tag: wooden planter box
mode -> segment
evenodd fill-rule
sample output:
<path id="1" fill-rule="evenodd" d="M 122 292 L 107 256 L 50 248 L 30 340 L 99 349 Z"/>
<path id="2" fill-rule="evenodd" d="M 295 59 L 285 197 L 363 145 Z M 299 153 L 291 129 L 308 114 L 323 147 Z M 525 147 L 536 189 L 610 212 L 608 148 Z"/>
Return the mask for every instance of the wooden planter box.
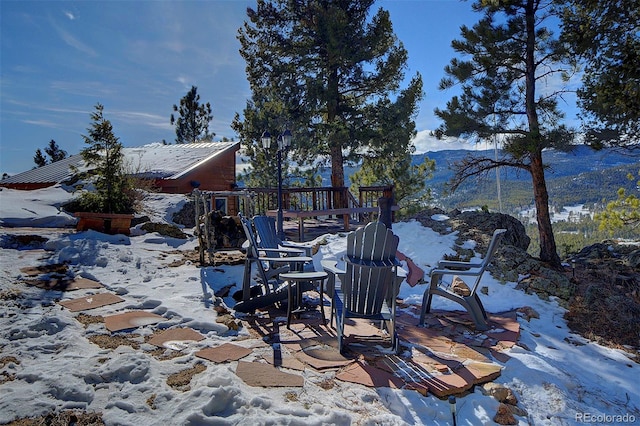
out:
<path id="1" fill-rule="evenodd" d="M 133 214 L 118 214 L 104 213 L 82 212 L 78 212 L 74 215 L 79 218 L 76 229 L 80 231 L 85 231 L 90 229 L 109 234 L 120 234 L 129 235 L 130 233 L 131 222 L 134 216 Z"/>

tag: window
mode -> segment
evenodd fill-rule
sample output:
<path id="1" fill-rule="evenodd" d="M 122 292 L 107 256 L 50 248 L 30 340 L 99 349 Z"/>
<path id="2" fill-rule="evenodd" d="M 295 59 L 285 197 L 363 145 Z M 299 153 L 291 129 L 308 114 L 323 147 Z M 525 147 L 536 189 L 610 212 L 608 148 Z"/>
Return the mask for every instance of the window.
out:
<path id="1" fill-rule="evenodd" d="M 227 205 L 227 199 L 226 197 L 222 198 L 215 197 L 215 209 L 213 210 L 218 210 L 223 212 L 226 216 L 228 214 Z"/>

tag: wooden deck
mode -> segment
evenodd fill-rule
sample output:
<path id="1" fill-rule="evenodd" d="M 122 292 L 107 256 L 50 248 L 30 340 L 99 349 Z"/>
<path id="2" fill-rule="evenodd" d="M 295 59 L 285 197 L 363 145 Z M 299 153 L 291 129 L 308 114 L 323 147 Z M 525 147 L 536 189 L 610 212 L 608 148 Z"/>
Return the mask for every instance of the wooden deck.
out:
<path id="1" fill-rule="evenodd" d="M 342 231 L 348 232 L 358 228 L 362 223 L 355 221 L 355 226 L 351 226 L 356 218 L 370 218 L 379 211 L 378 207 L 365 207 L 363 208 L 347 208 L 316 210 L 283 210 L 283 217 L 286 219 L 297 219 L 298 231 L 298 236 L 293 240 L 301 242 L 308 241 L 314 239 L 306 230 L 310 224 L 321 228 L 321 222 L 331 221 L 333 217 L 340 218 L 334 220 L 342 222 Z M 277 210 L 268 210 L 267 215 L 273 217 L 277 217 Z M 391 210 L 397 211 L 399 206 L 393 206 Z M 286 234 L 286 225 L 284 225 Z"/>
<path id="2" fill-rule="evenodd" d="M 314 219 L 316 218 L 304 218 L 304 241 L 310 241 L 322 235 L 329 233 L 334 233 L 345 232 L 344 222 L 342 218 L 325 218 Z M 287 240 L 300 242 L 299 231 L 299 225 L 298 220 L 285 218 L 283 225 Z M 367 224 L 365 223 L 349 221 L 349 232 Z"/>

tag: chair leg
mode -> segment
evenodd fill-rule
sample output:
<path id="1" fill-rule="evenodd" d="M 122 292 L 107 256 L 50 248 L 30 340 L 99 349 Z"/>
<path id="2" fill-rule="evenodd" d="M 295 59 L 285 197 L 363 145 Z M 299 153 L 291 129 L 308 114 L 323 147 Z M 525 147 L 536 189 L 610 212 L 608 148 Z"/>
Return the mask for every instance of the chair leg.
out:
<path id="1" fill-rule="evenodd" d="M 490 329 L 488 322 L 486 312 L 477 294 L 473 295 L 465 298 L 467 305 L 467 309 L 473 320 L 475 324 L 477 330 L 482 331 Z"/>
<path id="2" fill-rule="evenodd" d="M 474 297 L 484 319 L 488 321 L 488 317 L 483 305 L 477 293 L 476 294 L 475 292 Z"/>
<path id="3" fill-rule="evenodd" d="M 395 327 L 395 323 L 394 319 L 391 319 L 388 323 L 388 327 L 391 338 L 392 349 L 397 355 L 398 349 L 398 337 L 396 333 Z"/>
<path id="4" fill-rule="evenodd" d="M 336 316 L 336 328 L 338 344 L 339 353 L 343 354 L 343 344 L 344 322 L 344 318 L 340 319 L 337 314 Z"/>
<path id="5" fill-rule="evenodd" d="M 421 307 L 421 313 L 419 321 L 419 326 L 424 326 L 425 318 L 427 313 L 430 312 L 431 303 L 433 295 L 431 294 L 430 289 L 430 288 L 425 291 L 425 292 L 423 296 L 423 299 Z"/>
<path id="6" fill-rule="evenodd" d="M 329 325 L 332 327 L 336 328 L 337 326 L 337 320 L 336 323 L 336 327 L 334 327 L 334 319 L 335 311 L 336 307 L 335 306 L 334 299 L 331 300 L 330 315 L 330 321 Z M 335 295 L 334 296 L 335 298 Z"/>

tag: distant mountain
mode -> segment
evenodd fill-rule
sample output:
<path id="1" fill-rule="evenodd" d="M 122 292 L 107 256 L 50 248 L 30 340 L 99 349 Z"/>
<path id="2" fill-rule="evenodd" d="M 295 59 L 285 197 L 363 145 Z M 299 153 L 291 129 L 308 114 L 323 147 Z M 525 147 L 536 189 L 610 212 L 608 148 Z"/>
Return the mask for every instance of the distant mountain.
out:
<path id="1" fill-rule="evenodd" d="M 596 151 L 586 146 L 576 146 L 574 152 L 568 153 L 555 150 L 548 150 L 543 153 L 543 160 L 549 167 L 546 174 L 547 178 L 557 178 L 565 176 L 572 176 L 591 171 L 600 171 L 623 165 L 636 164 L 640 161 L 639 157 L 632 157 L 611 149 Z M 494 151 L 447 150 L 441 151 L 428 152 L 414 156 L 414 162 L 419 163 L 426 157 L 436 161 L 436 172 L 431 182 L 437 184 L 449 180 L 453 174 L 449 167 L 453 163 L 462 160 L 466 155 L 482 156 L 494 158 Z M 526 173 L 518 172 L 513 169 L 506 169 L 501 172 L 501 176 L 508 180 L 521 180 L 530 181 L 530 176 Z"/>
<path id="2" fill-rule="evenodd" d="M 558 207 L 595 203 L 615 198 L 617 189 L 623 187 L 635 191 L 635 183 L 627 180 L 626 175 L 630 172 L 637 176 L 640 165 L 640 159 L 609 149 L 595 151 L 585 146 L 577 146 L 572 153 L 550 150 L 543 152 L 543 159 L 549 167 L 546 176 L 551 205 Z M 454 176 L 450 166 L 468 155 L 494 157 L 494 151 L 458 150 L 445 150 L 413 155 L 414 164 L 422 162 L 425 157 L 435 160 L 436 168 L 433 178 L 426 182 L 427 187 L 431 189 L 437 203 L 446 209 L 457 208 L 477 208 L 485 205 L 494 210 L 498 209 L 495 171 L 490 171 L 484 179 L 469 179 L 455 194 L 446 194 L 444 185 Z M 530 175 L 523 171 L 510 168 L 503 168 L 499 170 L 504 213 L 514 214 L 533 205 L 533 196 Z M 330 186 L 330 168 L 326 167 L 320 170 L 324 186 Z M 346 186 L 350 186 L 349 177 L 359 168 L 346 166 L 345 170 Z"/>
<path id="3" fill-rule="evenodd" d="M 629 172 L 636 174 L 640 168 L 639 159 L 614 150 L 595 151 L 585 146 L 578 146 L 573 152 L 568 153 L 552 150 L 543 152 L 543 159 L 549 167 L 546 173 L 546 178 L 551 204 L 562 206 L 599 202 L 605 199 L 615 198 L 615 193 L 619 186 L 634 190 L 636 185 L 625 178 Z M 496 175 L 493 171 L 488 173 L 485 178 L 468 180 L 455 194 L 446 194 L 444 185 L 454 176 L 450 166 L 468 155 L 494 157 L 494 151 L 477 151 L 451 150 L 430 152 L 414 156 L 414 162 L 421 162 L 427 157 L 436 161 L 436 169 L 433 179 L 426 181 L 440 204 L 447 208 L 460 207 L 471 207 L 487 205 L 491 208 L 497 205 Z M 503 205 L 507 206 L 505 211 L 510 212 L 510 207 L 517 209 L 531 205 L 533 201 L 530 175 L 523 171 L 510 168 L 504 168 L 499 171 Z"/>

